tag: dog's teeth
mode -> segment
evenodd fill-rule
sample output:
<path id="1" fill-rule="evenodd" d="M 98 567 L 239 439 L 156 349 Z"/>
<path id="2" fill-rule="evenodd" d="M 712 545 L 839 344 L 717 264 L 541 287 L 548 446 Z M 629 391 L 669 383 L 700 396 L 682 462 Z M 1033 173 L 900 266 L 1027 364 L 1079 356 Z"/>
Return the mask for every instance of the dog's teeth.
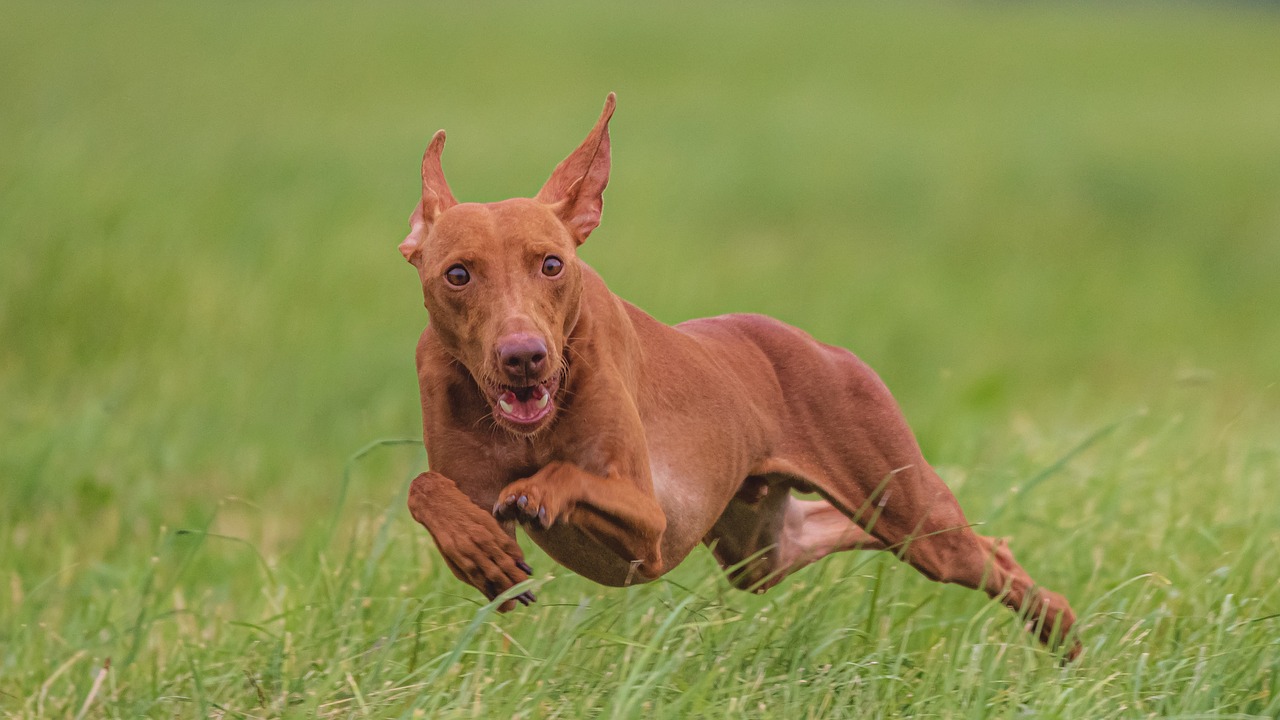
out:
<path id="1" fill-rule="evenodd" d="M 550 397 L 549 393 L 543 390 L 541 396 L 537 399 L 536 404 L 537 409 L 543 409 L 548 405 Z"/>
<path id="2" fill-rule="evenodd" d="M 499 399 L 498 403 L 503 412 L 510 414 L 514 412 L 514 406 L 509 402 L 504 399 Z"/>

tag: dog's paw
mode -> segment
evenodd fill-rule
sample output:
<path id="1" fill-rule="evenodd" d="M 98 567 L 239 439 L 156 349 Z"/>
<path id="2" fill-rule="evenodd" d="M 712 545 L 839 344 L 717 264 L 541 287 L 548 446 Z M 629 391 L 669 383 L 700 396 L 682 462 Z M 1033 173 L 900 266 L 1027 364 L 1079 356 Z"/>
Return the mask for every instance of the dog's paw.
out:
<path id="1" fill-rule="evenodd" d="M 529 578 L 534 570 L 524 561 L 519 546 L 504 535 L 484 536 L 460 536 L 438 543 L 442 555 L 453 574 L 464 582 L 476 588 L 491 600 L 517 584 Z M 532 591 L 526 591 L 503 603 L 498 609 L 503 613 L 513 609 L 517 602 L 526 606 L 537 600 Z"/>
<path id="2" fill-rule="evenodd" d="M 407 502 L 411 515 L 430 532 L 449 569 L 457 578 L 480 590 L 490 601 L 529 577 L 532 573 L 514 536 L 502 528 L 497 521 L 460 492 L 455 483 L 439 473 L 427 472 L 418 476 L 410 485 Z M 503 612 L 513 609 L 517 602 L 527 605 L 536 600 L 531 592 L 525 592 L 503 603 L 498 609 Z"/>
<path id="3" fill-rule="evenodd" d="M 572 509 L 572 503 L 564 483 L 554 482 L 550 467 L 532 477 L 514 482 L 501 491 L 499 498 L 493 509 L 493 515 L 500 520 L 513 520 L 526 523 L 537 523 L 543 528 L 549 528 L 558 521 L 564 519 Z"/>

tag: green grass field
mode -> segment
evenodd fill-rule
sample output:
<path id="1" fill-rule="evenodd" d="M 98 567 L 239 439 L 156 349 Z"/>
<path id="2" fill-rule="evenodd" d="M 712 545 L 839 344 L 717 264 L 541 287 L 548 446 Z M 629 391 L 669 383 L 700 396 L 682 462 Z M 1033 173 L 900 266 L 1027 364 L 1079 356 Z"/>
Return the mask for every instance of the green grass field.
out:
<path id="1" fill-rule="evenodd" d="M 661 3 L 621 7 L 495 3 L 52 4 L 21 1 L 0 7 L 0 715 L 15 717 L 838 718 L 1277 718 L 1280 710 L 1280 11 L 1264 5 L 922 4 Z M 1074 601 L 1087 654 L 1067 668 L 1029 640 L 1014 617 L 975 592 L 930 583 L 890 557 L 857 553 L 827 559 L 759 598 L 732 590 L 704 551 L 659 582 L 623 590 L 600 588 L 559 568 L 525 539 L 539 603 L 503 616 L 454 579 L 402 502 L 409 479 L 424 468 L 412 351 L 426 318 L 415 274 L 395 250 L 417 196 L 420 154 L 434 129 L 450 130 L 444 168 L 461 199 L 530 195 L 590 127 L 608 90 L 620 96 L 604 222 L 582 251 L 616 291 L 667 322 L 729 311 L 768 312 L 860 354 L 894 389 L 930 458 L 985 534 L 1007 536 L 1030 573 Z"/>

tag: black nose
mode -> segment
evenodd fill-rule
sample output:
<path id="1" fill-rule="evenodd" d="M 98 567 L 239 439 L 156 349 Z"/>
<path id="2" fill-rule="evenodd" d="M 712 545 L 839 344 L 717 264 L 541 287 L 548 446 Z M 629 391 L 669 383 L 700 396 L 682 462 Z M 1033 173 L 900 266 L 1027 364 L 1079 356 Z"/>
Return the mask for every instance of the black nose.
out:
<path id="1" fill-rule="evenodd" d="M 526 382 L 541 375 L 545 369 L 547 360 L 547 348 L 544 340 L 534 335 L 522 333 L 508 336 L 499 341 L 497 349 L 500 366 L 510 379 Z"/>

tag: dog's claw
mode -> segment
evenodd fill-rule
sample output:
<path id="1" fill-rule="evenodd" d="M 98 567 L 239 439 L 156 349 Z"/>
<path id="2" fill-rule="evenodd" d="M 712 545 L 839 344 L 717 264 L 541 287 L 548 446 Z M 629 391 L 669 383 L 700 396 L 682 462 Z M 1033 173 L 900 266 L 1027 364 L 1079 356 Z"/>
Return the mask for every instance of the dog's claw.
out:
<path id="1" fill-rule="evenodd" d="M 525 606 L 529 606 L 531 603 L 536 602 L 536 598 L 531 591 L 526 591 L 518 595 L 514 598 Z"/>
<path id="2" fill-rule="evenodd" d="M 534 570 L 523 560 L 517 560 L 516 565 L 523 571 L 530 575 L 534 574 Z"/>
<path id="3" fill-rule="evenodd" d="M 543 527 L 546 528 L 550 526 L 547 517 L 547 512 L 545 506 L 539 509 L 538 513 L 538 517 Z"/>
<path id="4" fill-rule="evenodd" d="M 500 499 L 494 506 L 492 513 L 495 517 L 500 517 L 508 511 L 512 506 L 516 504 L 517 500 L 516 495 L 509 495 L 504 499 Z"/>
<path id="5" fill-rule="evenodd" d="M 528 497 L 525 495 L 521 495 L 516 503 L 519 508 L 524 509 L 528 504 Z"/>

